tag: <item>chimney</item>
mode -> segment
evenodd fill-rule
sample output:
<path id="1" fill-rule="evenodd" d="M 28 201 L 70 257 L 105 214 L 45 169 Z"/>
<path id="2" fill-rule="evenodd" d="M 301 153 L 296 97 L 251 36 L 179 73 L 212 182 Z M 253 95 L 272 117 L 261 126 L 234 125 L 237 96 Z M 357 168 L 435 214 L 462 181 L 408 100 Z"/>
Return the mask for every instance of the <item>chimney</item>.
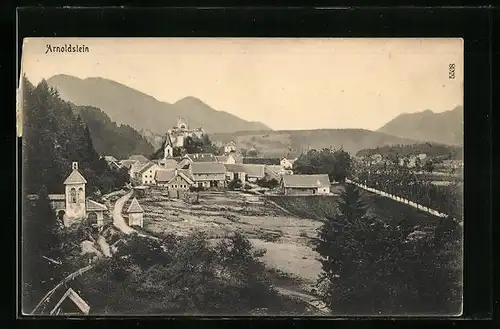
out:
<path id="1" fill-rule="evenodd" d="M 72 170 L 78 170 L 78 162 L 72 162 Z"/>
<path id="2" fill-rule="evenodd" d="M 174 171 L 174 177 L 177 176 L 178 170 L 177 172 L 177 168 L 175 168 Z"/>

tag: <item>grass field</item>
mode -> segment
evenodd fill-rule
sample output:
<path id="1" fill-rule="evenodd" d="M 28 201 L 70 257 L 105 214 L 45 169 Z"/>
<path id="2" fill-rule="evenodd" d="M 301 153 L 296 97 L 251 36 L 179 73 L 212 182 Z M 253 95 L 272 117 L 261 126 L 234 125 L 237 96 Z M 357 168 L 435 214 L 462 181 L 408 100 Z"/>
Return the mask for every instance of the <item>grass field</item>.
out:
<path id="1" fill-rule="evenodd" d="M 315 237 L 317 229 L 322 223 L 313 218 L 301 218 L 284 211 L 262 196 L 258 196 L 236 192 L 200 192 L 199 204 L 190 204 L 178 199 L 169 199 L 163 190 L 151 188 L 139 201 L 145 211 L 144 224 L 144 229 L 158 236 L 167 233 L 173 233 L 181 235 L 187 235 L 196 231 L 205 233 L 213 242 L 226 237 L 229 233 L 239 231 L 249 238 L 255 247 L 267 249 L 262 259 L 270 269 L 286 272 L 288 276 L 298 278 L 305 286 L 314 283 L 320 270 L 320 263 L 316 260 L 317 256 L 311 245 L 311 238 Z"/>

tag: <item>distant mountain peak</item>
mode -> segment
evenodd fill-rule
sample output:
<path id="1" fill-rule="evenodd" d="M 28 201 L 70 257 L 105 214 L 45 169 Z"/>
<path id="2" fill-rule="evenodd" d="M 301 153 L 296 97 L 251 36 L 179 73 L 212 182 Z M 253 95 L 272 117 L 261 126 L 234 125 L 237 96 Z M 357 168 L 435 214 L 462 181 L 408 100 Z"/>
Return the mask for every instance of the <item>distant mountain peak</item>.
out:
<path id="1" fill-rule="evenodd" d="M 382 132 L 403 138 L 407 138 L 420 141 L 436 142 L 451 145 L 463 145 L 463 109 L 460 105 L 452 110 L 436 113 L 429 109 L 418 112 L 401 114 L 376 131 Z"/>
<path id="2" fill-rule="evenodd" d="M 250 122 L 229 113 L 213 108 L 194 96 L 187 96 L 172 104 L 160 101 L 153 97 L 121 83 L 101 77 L 91 77 L 83 79 L 63 74 L 59 74 L 48 79 L 47 83 L 58 90 L 62 98 L 77 105 L 87 105 L 99 108 L 118 124 L 126 124 L 138 130 L 148 129 L 153 132 L 162 134 L 176 125 L 178 116 L 184 117 L 192 126 L 202 126 L 207 133 L 230 133 L 238 131 L 263 130 L 271 130 L 269 127 L 259 122 Z"/>

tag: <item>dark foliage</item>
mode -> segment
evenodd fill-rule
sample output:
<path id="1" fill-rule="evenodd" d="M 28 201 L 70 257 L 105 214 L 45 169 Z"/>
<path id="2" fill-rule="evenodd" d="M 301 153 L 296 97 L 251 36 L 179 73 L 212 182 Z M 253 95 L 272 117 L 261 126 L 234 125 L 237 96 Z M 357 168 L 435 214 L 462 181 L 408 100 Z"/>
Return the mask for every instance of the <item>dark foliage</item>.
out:
<path id="1" fill-rule="evenodd" d="M 261 187 L 272 189 L 278 186 L 279 184 L 279 182 L 275 179 L 274 178 L 270 179 L 262 178 L 263 179 L 258 179 L 256 182 L 257 185 Z"/>
<path id="2" fill-rule="evenodd" d="M 349 154 L 342 149 L 336 150 L 330 148 L 326 148 L 320 151 L 313 149 L 304 154 L 301 154 L 297 160 L 293 163 L 293 172 L 299 174 L 328 174 L 331 181 L 343 182 L 350 174 L 352 167 L 352 160 Z"/>
<path id="3" fill-rule="evenodd" d="M 195 136 L 189 136 L 184 139 L 184 147 L 173 147 L 173 153 L 173 157 L 182 156 L 186 154 L 203 153 L 210 153 L 216 155 L 221 155 L 219 148 L 214 145 L 207 134 L 204 134 L 201 139 Z M 162 143 L 161 147 L 154 152 L 150 157 L 150 159 L 162 159 L 164 156 L 165 151 L 164 151 L 166 140 L 166 138 Z"/>
<path id="4" fill-rule="evenodd" d="M 22 224 L 22 305 L 23 312 L 31 312 L 40 298 L 49 290 L 61 273 L 62 268 L 45 257 L 56 260 L 60 260 L 62 256 L 60 249 L 60 242 L 58 234 L 59 228 L 61 224 L 57 220 L 55 214 L 50 206 L 46 189 L 42 188 L 38 194 L 38 200 L 30 202 L 23 203 Z"/>
<path id="5" fill-rule="evenodd" d="M 229 190 L 233 190 L 241 188 L 243 185 L 240 179 L 236 179 L 236 178 L 229 182 L 227 186 Z"/>
<path id="6" fill-rule="evenodd" d="M 257 308 L 267 308 L 269 312 L 290 311 L 284 298 L 274 291 L 268 279 L 264 265 L 256 258 L 262 255 L 262 251 L 254 250 L 248 240 L 238 234 L 213 246 L 209 244 L 205 236 L 201 234 L 195 234 L 185 238 L 167 236 L 162 241 L 136 236 L 130 236 L 125 244 L 112 259 L 97 265 L 92 273 L 77 279 L 84 289 L 83 293 L 92 306 L 93 314 L 219 314 L 247 314 Z"/>
<path id="7" fill-rule="evenodd" d="M 114 122 L 103 112 L 98 108 L 87 106 L 79 106 L 74 109 L 84 121 L 89 129 L 94 148 L 100 155 L 110 155 L 120 159 L 125 159 L 134 154 L 149 154 L 153 152 L 153 146 L 133 128 L 127 125 L 118 125 Z"/>
<path id="8" fill-rule="evenodd" d="M 90 132 L 84 121 L 73 112 L 73 106 L 69 103 L 61 100 L 56 90 L 50 88 L 44 80 L 36 88 L 23 76 L 23 97 L 24 103 L 23 110 L 24 127 L 22 152 L 23 156 L 23 188 L 29 193 L 37 193 L 42 187 L 46 187 L 49 193 L 62 193 L 64 187 L 62 183 L 71 171 L 71 162 L 77 161 L 81 172 L 88 182 L 87 189 L 90 193 L 98 191 L 105 193 L 112 191 L 115 187 L 121 187 L 128 179 L 128 175 L 121 171 L 117 171 L 110 168 L 104 159 L 100 159 L 99 155 L 94 148 Z"/>
<path id="9" fill-rule="evenodd" d="M 431 232 L 416 230 L 412 223 L 402 218 L 390 217 L 384 218 L 368 213 L 367 205 L 363 202 L 358 189 L 349 184 L 342 196 L 338 213 L 328 218 L 319 231 L 315 250 L 320 254 L 323 271 L 318 282 L 319 294 L 334 314 L 365 315 L 436 314 L 459 314 L 461 301 L 460 264 L 461 229 L 457 223 L 448 218 L 439 222 Z"/>

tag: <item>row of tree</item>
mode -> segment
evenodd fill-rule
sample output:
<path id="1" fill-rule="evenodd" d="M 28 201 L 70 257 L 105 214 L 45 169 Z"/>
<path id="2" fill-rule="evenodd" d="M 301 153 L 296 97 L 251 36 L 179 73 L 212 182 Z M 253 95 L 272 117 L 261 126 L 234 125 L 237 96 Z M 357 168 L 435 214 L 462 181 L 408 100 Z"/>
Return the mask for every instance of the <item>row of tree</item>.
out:
<path id="1" fill-rule="evenodd" d="M 325 148 L 321 150 L 312 149 L 307 152 L 300 155 L 293 165 L 293 171 L 297 174 L 328 174 L 331 181 L 335 181 L 342 182 L 350 176 L 353 166 L 353 162 L 351 157 L 348 152 L 347 152 L 342 149 Z"/>
<path id="2" fill-rule="evenodd" d="M 462 230 L 458 223 L 450 218 L 440 219 L 430 232 L 415 230 L 414 222 L 395 216 L 381 217 L 370 213 L 357 188 L 349 184 L 341 197 L 338 213 L 327 218 L 320 230 L 315 245 L 316 251 L 321 255 L 322 273 L 318 281 L 319 295 L 335 315 L 415 315 L 419 314 L 456 315 L 461 313 L 462 295 L 461 270 Z"/>
<path id="3" fill-rule="evenodd" d="M 431 177 L 426 177 L 425 175 L 417 174 L 410 170 L 375 171 L 368 169 L 357 171 L 355 179 L 358 182 L 377 189 L 403 198 L 449 215 L 458 220 L 462 220 L 463 214 L 463 203 L 462 199 L 463 191 L 463 185 L 460 181 L 454 180 L 447 185 L 436 185 L 432 183 Z"/>
<path id="4" fill-rule="evenodd" d="M 364 149 L 357 152 L 355 156 L 371 156 L 379 153 L 382 157 L 387 158 L 399 156 L 400 157 L 408 157 L 412 155 L 425 154 L 429 157 L 438 158 L 445 160 L 463 160 L 463 147 L 432 143 L 416 143 L 412 144 L 389 145 L 370 149 Z"/>

